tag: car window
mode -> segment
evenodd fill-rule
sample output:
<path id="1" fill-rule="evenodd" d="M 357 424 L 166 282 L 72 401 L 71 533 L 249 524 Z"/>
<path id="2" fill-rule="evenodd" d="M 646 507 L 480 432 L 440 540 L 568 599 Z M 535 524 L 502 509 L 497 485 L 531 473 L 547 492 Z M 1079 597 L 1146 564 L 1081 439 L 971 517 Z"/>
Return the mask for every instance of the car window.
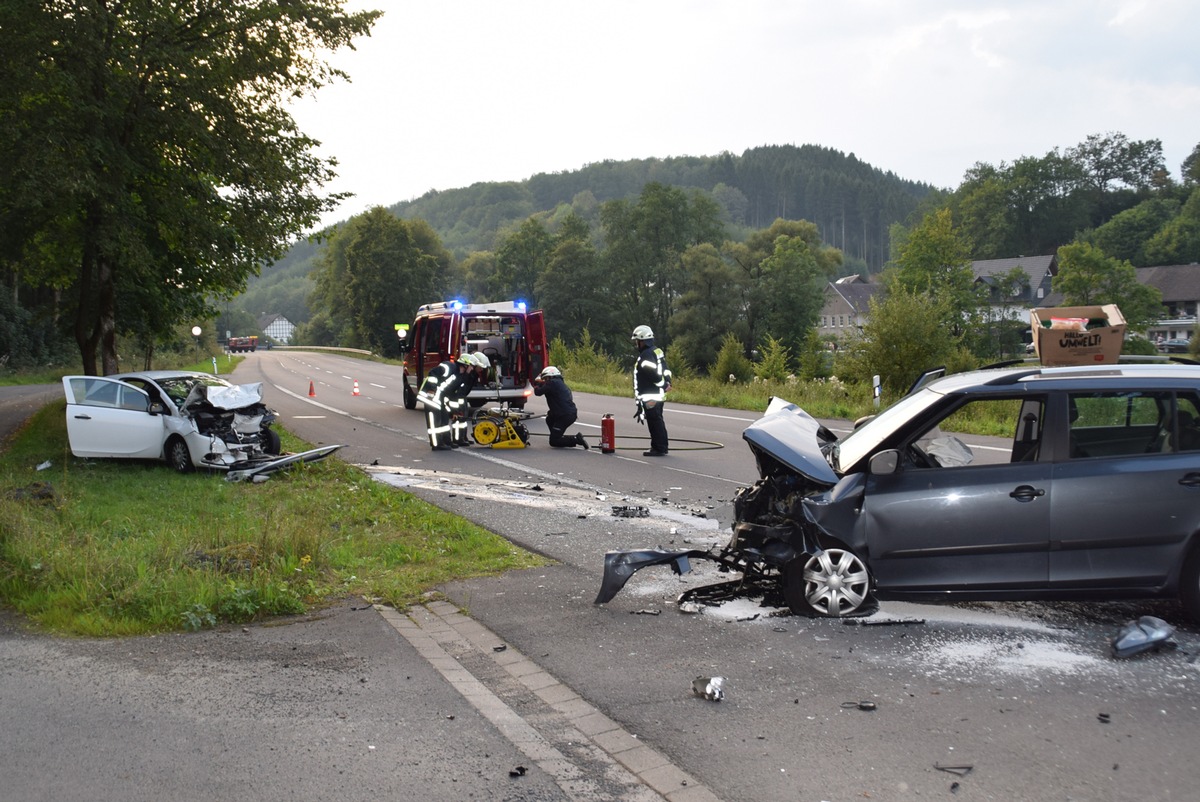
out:
<path id="1" fill-rule="evenodd" d="M 1173 419 L 1173 394 L 1169 392 L 1116 391 L 1098 392 L 1070 393 L 1068 397 L 1069 441 L 1069 459 L 1079 459 L 1159 453 L 1172 450 L 1171 437 L 1175 427 Z"/>
<path id="2" fill-rule="evenodd" d="M 984 464 L 999 464 L 1036 458 L 1041 437 L 1041 424 L 1044 401 L 1041 397 L 1009 398 L 988 397 L 968 400 L 922 430 L 908 446 L 907 455 L 911 463 L 917 468 L 953 468 Z M 1008 453 L 996 452 L 994 448 L 989 450 L 985 457 L 971 448 L 955 432 L 981 431 L 1011 439 Z"/>
<path id="3" fill-rule="evenodd" d="M 1194 394 L 1181 393 L 1177 397 L 1177 412 L 1176 427 L 1168 436 L 1170 449 L 1174 451 L 1200 451 L 1200 399 Z"/>

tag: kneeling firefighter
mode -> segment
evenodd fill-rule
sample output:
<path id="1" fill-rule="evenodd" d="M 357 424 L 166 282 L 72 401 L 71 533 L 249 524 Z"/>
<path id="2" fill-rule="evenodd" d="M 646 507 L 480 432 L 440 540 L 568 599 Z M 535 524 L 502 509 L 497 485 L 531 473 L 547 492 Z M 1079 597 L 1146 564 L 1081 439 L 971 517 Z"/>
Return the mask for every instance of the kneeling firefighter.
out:
<path id="1" fill-rule="evenodd" d="M 424 405 L 426 411 L 427 427 L 431 448 L 436 451 L 449 450 L 456 445 L 450 417 L 466 406 L 466 392 L 461 389 L 476 366 L 473 354 L 461 353 L 456 360 L 441 363 L 429 371 L 417 395 L 418 401 Z M 465 436 L 466 422 L 462 420 L 461 425 Z"/>
<path id="2" fill-rule="evenodd" d="M 546 397 L 548 408 L 546 419 L 550 432 L 549 443 L 552 447 L 562 448 L 580 446 L 587 450 L 589 446 L 582 434 L 577 433 L 568 437 L 565 433 L 566 428 L 576 422 L 578 413 L 570 390 L 557 367 L 547 365 L 534 382 L 534 394 Z"/>

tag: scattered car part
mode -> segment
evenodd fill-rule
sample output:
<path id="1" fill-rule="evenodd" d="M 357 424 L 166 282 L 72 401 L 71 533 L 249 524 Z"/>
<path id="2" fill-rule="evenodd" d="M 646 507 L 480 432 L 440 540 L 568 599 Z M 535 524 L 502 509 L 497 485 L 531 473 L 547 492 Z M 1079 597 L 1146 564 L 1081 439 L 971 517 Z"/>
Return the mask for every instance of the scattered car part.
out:
<path id="1" fill-rule="evenodd" d="M 649 516 L 649 509 L 643 506 L 631 505 L 625 506 L 612 506 L 612 515 L 618 517 L 631 517 L 640 518 Z"/>
<path id="2" fill-rule="evenodd" d="M 226 476 L 226 480 L 231 482 L 242 481 L 249 479 L 258 480 L 268 474 L 297 463 L 318 461 L 340 449 L 343 444 L 335 444 L 321 447 L 298 453 L 258 462 L 247 466 L 229 470 Z"/>
<path id="3" fill-rule="evenodd" d="M 1176 630 L 1173 626 L 1159 618 L 1147 615 L 1130 621 L 1123 625 L 1111 642 L 1113 656 L 1120 658 L 1130 657 L 1148 651 L 1156 651 L 1163 648 L 1174 648 L 1175 644 L 1169 640 Z"/>
<path id="4" fill-rule="evenodd" d="M 692 684 L 693 694 L 698 697 L 706 699 L 710 701 L 720 702 L 724 697 L 724 688 L 725 678 L 720 676 L 712 677 L 702 677 L 695 678 Z"/>

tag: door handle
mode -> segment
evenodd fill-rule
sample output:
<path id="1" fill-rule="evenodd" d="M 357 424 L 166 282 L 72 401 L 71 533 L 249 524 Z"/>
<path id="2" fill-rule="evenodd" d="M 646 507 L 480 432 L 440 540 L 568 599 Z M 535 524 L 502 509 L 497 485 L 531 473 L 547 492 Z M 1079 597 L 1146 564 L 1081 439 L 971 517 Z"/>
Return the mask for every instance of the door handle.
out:
<path id="1" fill-rule="evenodd" d="M 1045 495 L 1044 489 L 1037 488 L 1027 485 L 1022 485 L 1014 489 L 1009 495 L 1013 498 L 1019 501 L 1024 502 L 1032 501 L 1034 499 Z"/>
<path id="2" fill-rule="evenodd" d="M 1200 473 L 1193 472 L 1187 474 L 1179 480 L 1179 484 L 1188 487 L 1200 487 Z"/>
<path id="3" fill-rule="evenodd" d="M 84 413 L 81 413 L 74 416 L 76 419 L 83 420 L 90 420 L 91 418 L 90 416 Z"/>

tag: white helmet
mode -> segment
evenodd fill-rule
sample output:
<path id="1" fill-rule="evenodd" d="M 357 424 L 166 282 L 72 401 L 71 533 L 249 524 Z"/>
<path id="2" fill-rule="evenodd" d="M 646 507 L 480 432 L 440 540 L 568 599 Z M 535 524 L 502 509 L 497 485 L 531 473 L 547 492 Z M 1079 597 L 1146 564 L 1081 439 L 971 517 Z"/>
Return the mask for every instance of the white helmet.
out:
<path id="1" fill-rule="evenodd" d="M 474 365 L 486 371 L 490 369 L 490 361 L 486 355 L 481 352 L 472 353 Z"/>
<path id="2" fill-rule="evenodd" d="M 475 360 L 474 355 L 464 351 L 460 353 L 456 360 L 459 363 L 471 367 L 475 365 Z"/>
<path id="3" fill-rule="evenodd" d="M 653 332 L 649 326 L 641 325 L 634 329 L 630 339 L 635 341 L 648 340 L 655 338 Z"/>
<path id="4" fill-rule="evenodd" d="M 556 366 L 546 366 L 540 373 L 538 377 L 539 380 L 545 380 L 551 377 L 561 377 L 561 372 Z"/>

